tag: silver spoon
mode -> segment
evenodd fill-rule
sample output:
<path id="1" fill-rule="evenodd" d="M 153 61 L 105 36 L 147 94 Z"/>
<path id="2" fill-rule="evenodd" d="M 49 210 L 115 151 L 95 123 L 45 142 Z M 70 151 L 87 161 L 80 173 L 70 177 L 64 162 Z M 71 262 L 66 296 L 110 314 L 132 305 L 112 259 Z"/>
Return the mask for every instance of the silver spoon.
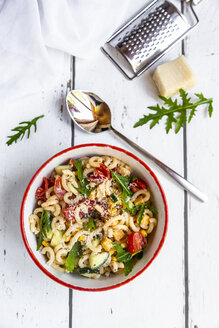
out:
<path id="1" fill-rule="evenodd" d="M 156 164 L 168 174 L 180 185 L 186 190 L 188 191 L 201 201 L 204 202 L 207 200 L 207 196 L 203 193 L 191 183 L 184 178 L 176 172 L 160 161 L 148 152 L 132 141 L 112 127 L 111 122 L 111 113 L 110 109 L 106 103 L 100 98 L 96 95 L 92 93 L 87 91 L 77 90 L 73 90 L 68 93 L 66 100 L 67 108 L 71 118 L 79 127 L 86 131 L 90 133 L 98 133 L 107 130 L 111 130 L 118 136 L 142 154 L 151 160 Z"/>

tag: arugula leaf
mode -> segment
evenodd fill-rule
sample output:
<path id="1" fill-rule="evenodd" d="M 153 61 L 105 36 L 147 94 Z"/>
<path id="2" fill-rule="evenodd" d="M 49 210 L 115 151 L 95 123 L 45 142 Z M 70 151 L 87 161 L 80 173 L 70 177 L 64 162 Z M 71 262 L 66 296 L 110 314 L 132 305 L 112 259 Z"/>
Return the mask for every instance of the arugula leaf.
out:
<path id="1" fill-rule="evenodd" d="M 143 255 L 143 254 L 142 250 L 132 254 L 124 250 L 120 244 L 114 242 L 112 244 L 117 253 L 116 256 L 119 262 L 123 262 L 124 264 L 124 273 L 126 277 L 131 271 L 132 271 L 134 263 L 133 261 L 134 257 L 138 259 L 141 259 Z"/>
<path id="2" fill-rule="evenodd" d="M 116 256 L 119 262 L 123 262 L 125 263 L 131 260 L 129 259 L 132 259 L 132 254 L 124 250 L 120 244 L 113 242 L 115 243 L 112 243 L 113 246 L 117 253 Z"/>
<path id="3" fill-rule="evenodd" d="M 125 262 L 124 269 L 124 273 L 126 277 L 132 270 L 133 268 L 133 259 L 132 257 L 129 261 Z"/>
<path id="4" fill-rule="evenodd" d="M 37 251 L 39 250 L 42 244 L 43 239 L 47 237 L 47 231 L 48 233 L 51 227 L 51 221 L 50 216 L 51 218 L 51 213 L 48 211 L 43 211 L 41 215 L 40 222 L 40 234 L 37 243 Z"/>
<path id="5" fill-rule="evenodd" d="M 33 125 L 34 127 L 34 132 L 38 131 L 37 130 L 37 126 L 36 124 L 39 119 L 44 117 L 44 115 L 40 115 L 42 116 L 39 116 L 30 121 L 26 121 L 20 122 L 18 127 L 13 128 L 11 131 L 15 131 L 18 132 L 13 135 L 9 136 L 6 137 L 10 139 L 5 143 L 9 146 L 14 142 L 15 142 L 16 144 L 19 139 L 22 140 L 26 132 L 27 132 L 27 138 L 29 139 L 30 134 L 30 130 Z"/>
<path id="6" fill-rule="evenodd" d="M 135 215 L 138 211 L 139 210 L 141 205 L 139 205 L 135 206 L 134 203 L 131 202 L 130 199 L 125 190 L 123 190 L 122 194 L 122 198 L 124 203 L 126 207 L 126 210 L 132 214 Z"/>
<path id="7" fill-rule="evenodd" d="M 141 208 L 138 215 L 138 223 L 140 224 L 142 220 L 145 208 L 145 204 L 143 204 L 142 203 Z"/>
<path id="8" fill-rule="evenodd" d="M 125 190 L 128 196 L 132 196 L 133 194 L 133 193 L 129 188 L 130 177 L 124 177 L 117 173 L 113 171 L 111 171 L 111 175 L 114 181 L 117 181 L 121 186 L 123 190 Z"/>
<path id="9" fill-rule="evenodd" d="M 85 178 L 83 178 L 83 173 L 82 162 L 78 160 L 74 160 L 74 164 L 77 170 L 77 175 L 80 182 L 80 188 L 76 188 L 74 185 L 73 187 L 84 196 L 85 196 L 89 197 L 91 193 L 94 189 L 89 186 L 89 181 Z"/>
<path id="10" fill-rule="evenodd" d="M 84 230 L 88 231 L 89 230 L 94 230 L 96 227 L 93 217 L 90 217 L 88 218 L 89 220 L 86 225 Z"/>
<path id="11" fill-rule="evenodd" d="M 93 187 L 92 189 L 89 185 L 89 181 L 85 178 L 83 178 L 80 182 L 80 188 L 76 188 L 74 185 L 73 187 L 78 191 L 85 197 L 85 196 L 88 197 L 89 197 L 91 193 L 94 189 Z"/>
<path id="12" fill-rule="evenodd" d="M 111 175 L 114 181 L 116 181 L 121 185 L 122 189 L 122 195 L 123 201 L 125 205 L 127 210 L 132 214 L 135 215 L 139 209 L 140 206 L 134 206 L 134 205 L 130 200 L 129 198 L 133 195 L 133 193 L 129 188 L 129 184 L 130 182 L 135 180 L 137 178 L 129 177 L 124 177 L 117 173 L 113 171 L 111 171 Z"/>
<path id="13" fill-rule="evenodd" d="M 39 237 L 37 241 L 37 252 L 39 250 L 42 244 L 43 238 L 43 229 L 42 231 L 43 225 L 43 221 L 41 216 L 40 223 L 40 232 Z"/>
<path id="14" fill-rule="evenodd" d="M 73 246 L 68 255 L 66 259 L 65 266 L 68 271 L 71 272 L 74 270 L 76 262 L 76 258 L 77 259 L 82 256 L 82 247 L 80 242 L 78 240 Z"/>
<path id="15" fill-rule="evenodd" d="M 147 207 L 152 213 L 157 214 L 158 214 L 158 211 L 157 210 L 153 205 L 151 201 L 147 206 Z"/>
<path id="16" fill-rule="evenodd" d="M 173 100 L 170 96 L 170 98 L 159 96 L 161 100 L 163 100 L 165 106 L 161 106 L 158 104 L 155 106 L 149 106 L 148 108 L 156 113 L 149 113 L 148 115 L 144 115 L 139 121 L 135 123 L 134 128 L 144 125 L 151 121 L 150 128 L 151 129 L 160 122 L 161 119 L 166 116 L 166 134 L 173 128 L 173 123 L 175 126 L 175 133 L 178 133 L 183 126 L 184 126 L 188 120 L 188 124 L 196 113 L 198 105 L 199 106 L 207 103 L 209 116 L 210 117 L 212 116 L 213 108 L 212 104 L 214 99 L 210 98 L 205 98 L 202 93 L 194 95 L 199 99 L 195 102 L 191 102 L 191 99 L 186 92 L 182 89 L 179 90 L 181 101 L 179 104 L 177 99 Z M 189 118 L 187 118 L 187 115 L 190 110 Z"/>
<path id="17" fill-rule="evenodd" d="M 113 203 L 115 203 L 119 200 L 118 199 L 114 193 L 110 195 L 110 197 Z"/>
<path id="18" fill-rule="evenodd" d="M 74 160 L 74 164 L 76 169 L 77 169 L 77 173 L 79 181 L 81 181 L 83 178 L 83 171 L 82 162 L 78 160 Z"/>

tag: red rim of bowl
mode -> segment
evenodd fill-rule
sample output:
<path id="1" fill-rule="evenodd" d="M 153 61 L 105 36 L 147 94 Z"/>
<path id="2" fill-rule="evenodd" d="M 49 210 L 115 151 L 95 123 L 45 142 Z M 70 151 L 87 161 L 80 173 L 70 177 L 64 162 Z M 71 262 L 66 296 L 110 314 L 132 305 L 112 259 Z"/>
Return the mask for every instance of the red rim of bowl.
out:
<path id="1" fill-rule="evenodd" d="M 99 144 L 92 143 L 88 144 L 84 144 L 68 148 L 58 153 L 45 162 L 37 171 L 32 178 L 29 183 L 23 197 L 20 214 L 20 225 L 22 237 L 26 248 L 28 252 L 32 259 L 39 268 L 49 277 L 56 282 L 69 288 L 82 291 L 90 291 L 94 292 L 99 291 L 105 291 L 117 288 L 128 283 L 134 279 L 138 276 L 144 271 L 146 270 L 156 257 L 161 249 L 165 240 L 166 235 L 167 231 L 168 221 L 168 210 L 166 198 L 163 189 L 160 184 L 159 181 L 154 173 L 143 161 L 133 154 L 121 148 L 115 146 L 104 144 Z M 124 153 L 129 156 L 133 158 L 146 168 L 152 176 L 157 184 L 161 193 L 164 205 L 165 211 L 165 223 L 163 235 L 159 245 L 153 256 L 149 262 L 139 271 L 132 277 L 120 283 L 111 286 L 99 288 L 85 288 L 72 285 L 64 282 L 56 277 L 46 270 L 44 266 L 38 261 L 33 252 L 28 242 L 24 227 L 24 208 L 27 196 L 32 184 L 38 175 L 46 165 L 50 162 L 55 158 L 67 152 L 80 148 L 84 148 L 87 147 L 107 147 Z"/>

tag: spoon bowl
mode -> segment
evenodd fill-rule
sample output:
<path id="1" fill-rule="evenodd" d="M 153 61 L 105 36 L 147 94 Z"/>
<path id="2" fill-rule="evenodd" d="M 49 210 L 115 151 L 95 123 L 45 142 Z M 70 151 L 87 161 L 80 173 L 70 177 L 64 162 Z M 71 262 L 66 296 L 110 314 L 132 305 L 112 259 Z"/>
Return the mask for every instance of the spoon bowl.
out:
<path id="1" fill-rule="evenodd" d="M 101 99 L 93 93 L 87 91 L 77 90 L 73 90 L 68 93 L 66 101 L 67 103 L 67 108 L 71 118 L 75 121 L 78 126 L 87 132 L 96 133 L 111 129 L 111 112 L 109 106 Z"/>

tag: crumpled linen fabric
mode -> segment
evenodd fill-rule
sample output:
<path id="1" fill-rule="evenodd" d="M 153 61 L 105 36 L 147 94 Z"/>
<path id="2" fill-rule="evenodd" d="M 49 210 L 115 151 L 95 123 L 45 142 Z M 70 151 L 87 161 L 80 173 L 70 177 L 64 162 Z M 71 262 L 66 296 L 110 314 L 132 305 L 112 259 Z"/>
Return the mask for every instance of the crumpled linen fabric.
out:
<path id="1" fill-rule="evenodd" d="M 9 101 L 36 92 L 49 85 L 61 72 L 57 71 L 56 62 L 59 55 L 63 52 L 82 58 L 88 58 L 94 56 L 100 49 L 100 47 L 121 24 L 127 15 L 127 10 L 131 0 L 37 0 L 0 0 L 0 102 Z M 13 89 L 13 96 L 9 91 Z"/>

